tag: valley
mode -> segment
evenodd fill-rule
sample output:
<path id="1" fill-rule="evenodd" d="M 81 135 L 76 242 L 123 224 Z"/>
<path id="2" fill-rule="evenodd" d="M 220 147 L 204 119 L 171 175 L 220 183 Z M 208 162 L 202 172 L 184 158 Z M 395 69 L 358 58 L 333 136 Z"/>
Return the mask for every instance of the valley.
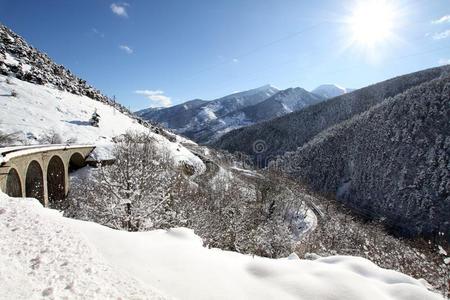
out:
<path id="1" fill-rule="evenodd" d="M 133 86 L 134 94 L 146 94 L 152 104 L 133 112 L 126 100 L 108 96 L 34 46 L 10 28 L 0 22 L 0 279 L 1 299 L 344 299 L 429 300 L 449 299 L 450 289 L 450 64 L 418 70 L 355 89 L 325 83 L 313 89 L 304 89 L 296 83 L 282 89 L 268 84 L 208 100 L 174 101 L 161 90 L 143 90 Z M 110 11 L 126 23 L 129 9 L 137 3 L 111 3 Z M 132 61 L 142 55 L 130 45 L 120 44 L 119 50 Z M 227 63 L 213 65 L 210 69 L 239 67 L 246 55 L 233 58 Z M 104 39 L 106 35 L 94 27 L 89 36 Z M 184 86 L 185 82 L 175 80 L 170 84 Z M 122 84 L 132 90 L 125 77 Z M 282 40 L 261 47 L 272 47 Z"/>

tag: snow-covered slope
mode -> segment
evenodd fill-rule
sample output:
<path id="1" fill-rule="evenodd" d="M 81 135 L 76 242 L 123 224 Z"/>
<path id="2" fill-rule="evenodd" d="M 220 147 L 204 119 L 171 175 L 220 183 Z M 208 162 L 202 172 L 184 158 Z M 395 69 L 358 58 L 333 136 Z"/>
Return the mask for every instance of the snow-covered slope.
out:
<path id="1" fill-rule="evenodd" d="M 112 138 L 127 131 L 148 132 L 154 136 L 163 151 L 169 151 L 177 161 L 186 161 L 203 170 L 203 164 L 199 158 L 193 154 L 181 144 L 185 139 L 174 135 L 171 142 L 164 136 L 153 132 L 149 128 L 139 124 L 137 120 L 122 113 L 116 108 L 102 102 L 83 96 L 76 95 L 47 86 L 38 85 L 11 78 L 0 75 L 0 130 L 5 133 L 17 133 L 19 139 L 28 143 L 38 143 L 39 139 L 51 132 L 58 134 L 62 137 L 63 142 L 69 141 L 81 144 L 95 144 L 98 148 L 97 152 L 103 156 L 108 156 L 108 150 L 112 144 Z M 89 120 L 95 110 L 101 116 L 99 127 L 94 127 L 89 124 Z M 16 96 L 11 96 L 11 91 L 15 91 Z"/>
<path id="2" fill-rule="evenodd" d="M 426 289 L 426 283 L 394 271 L 383 269 L 362 258 L 337 256 L 300 261 L 294 254 L 286 259 L 269 259 L 203 247 L 201 239 L 188 229 L 182 228 L 134 233 L 118 231 L 93 223 L 64 218 L 56 211 L 44 208 L 34 199 L 12 199 L 0 192 L 0 299 L 39 299 L 44 297 L 78 299 L 94 298 L 99 299 L 163 299 L 167 297 L 182 299 L 286 299 L 395 300 L 437 300 L 442 298 Z"/>
<path id="3" fill-rule="evenodd" d="M 298 88 L 290 88 L 280 91 L 267 99 L 254 105 L 248 106 L 231 112 L 222 117 L 210 121 L 202 128 L 196 128 L 192 132 L 192 138 L 200 142 L 206 143 L 213 142 L 229 131 L 261 122 L 285 115 L 292 112 L 297 111 L 315 103 L 321 102 L 324 98 L 297 87 Z"/>
<path id="4" fill-rule="evenodd" d="M 329 98 L 333 98 L 354 91 L 354 89 L 352 89 L 344 88 L 334 84 L 324 84 L 326 85 L 321 85 L 315 89 L 310 92 L 320 96 L 321 96 L 328 99 Z"/>
<path id="5" fill-rule="evenodd" d="M 258 88 L 242 92 L 234 93 L 218 99 L 207 101 L 198 99 L 189 101 L 172 107 L 155 110 L 156 109 L 147 109 L 136 112 L 137 115 L 147 120 L 154 121 L 174 130 L 175 132 L 183 134 L 198 141 L 203 139 L 203 137 L 198 137 L 195 132 L 202 132 L 210 130 L 210 123 L 222 118 L 228 114 L 237 110 L 257 104 L 276 94 L 280 90 L 270 85 L 265 85 Z"/>
<path id="6" fill-rule="evenodd" d="M 78 95 L 85 95 L 95 100 L 113 105 L 125 113 L 129 113 L 125 107 L 104 95 L 98 90 L 91 86 L 84 80 L 76 76 L 63 66 L 55 63 L 45 54 L 27 43 L 22 37 L 18 35 L 10 29 L 0 23 L 0 74 L 15 77 L 22 80 L 39 85 L 50 85 L 60 90 L 63 90 Z"/>
<path id="7" fill-rule="evenodd" d="M 197 99 L 186 102 L 172 107 L 159 109 L 146 109 L 136 112 L 136 115 L 148 120 L 152 120 L 160 123 L 169 128 L 175 129 L 179 131 L 186 131 L 193 127 L 199 126 L 203 123 L 216 119 L 238 109 L 253 105 L 263 101 L 279 91 L 274 86 L 266 85 L 258 88 L 242 92 L 235 93 L 215 100 L 208 101 Z"/>
<path id="8" fill-rule="evenodd" d="M 310 93 L 302 88 L 296 87 L 298 88 L 290 88 L 281 91 L 262 102 L 253 106 L 242 109 L 242 110 L 251 121 L 255 123 L 263 121 L 287 114 L 288 113 L 302 109 L 310 105 L 320 102 L 325 99 L 320 96 Z"/>
<path id="9" fill-rule="evenodd" d="M 119 103 L 110 99 L 62 66 L 55 63 L 45 54 L 30 45 L 21 37 L 5 26 L 0 23 L 0 130 L 4 133 L 18 133 L 17 143 L 43 143 L 44 137 L 54 133 L 61 136 L 62 142 L 96 144 L 96 155 L 101 158 L 108 158 L 112 143 L 112 138 L 128 131 L 145 131 L 153 135 L 162 151 L 170 153 L 177 162 L 185 161 L 202 171 L 204 167 L 202 161 L 180 144 L 192 142 L 149 124 L 138 118 Z M 89 121 L 95 110 L 101 117 L 99 127 L 90 126 Z"/>

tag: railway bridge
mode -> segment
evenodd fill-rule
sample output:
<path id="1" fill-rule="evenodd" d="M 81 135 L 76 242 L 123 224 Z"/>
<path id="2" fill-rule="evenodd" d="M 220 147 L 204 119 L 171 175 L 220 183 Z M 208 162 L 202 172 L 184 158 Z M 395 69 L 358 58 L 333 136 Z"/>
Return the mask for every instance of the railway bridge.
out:
<path id="1" fill-rule="evenodd" d="M 86 165 L 86 158 L 93 150 L 96 147 L 92 145 L 36 145 L 32 146 L 23 146 L 0 148 L 0 190 L 12 197 L 32 197 L 38 199 L 43 205 L 47 207 L 52 203 L 63 200 L 67 195 L 69 191 L 69 172 L 82 167 Z"/>

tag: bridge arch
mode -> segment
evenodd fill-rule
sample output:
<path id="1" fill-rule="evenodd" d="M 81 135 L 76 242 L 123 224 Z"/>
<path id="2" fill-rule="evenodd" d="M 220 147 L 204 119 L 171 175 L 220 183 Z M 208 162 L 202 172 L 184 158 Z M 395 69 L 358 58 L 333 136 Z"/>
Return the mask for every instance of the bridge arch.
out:
<path id="1" fill-rule="evenodd" d="M 38 199 L 45 206 L 44 193 L 44 180 L 42 168 L 40 164 L 36 160 L 32 160 L 29 164 L 27 169 L 25 183 L 26 197 L 30 197 Z"/>
<path id="2" fill-rule="evenodd" d="M 37 198 L 44 206 L 54 205 L 54 202 L 64 200 L 69 191 L 70 183 L 68 172 L 82 167 L 87 164 L 85 158 L 91 153 L 95 146 L 91 145 L 34 145 L 32 146 L 0 147 L 0 190 L 13 196 L 17 196 Z"/>
<path id="3" fill-rule="evenodd" d="M 54 155 L 49 161 L 47 168 L 47 187 L 49 204 L 51 205 L 61 201 L 65 198 L 65 169 L 63 160 L 57 155 Z"/>
<path id="4" fill-rule="evenodd" d="M 8 173 L 7 175 L 6 184 L 6 194 L 12 197 L 23 197 L 22 193 L 21 180 L 19 174 L 15 168 L 11 168 Z"/>
<path id="5" fill-rule="evenodd" d="M 77 152 L 76 152 L 72 154 L 69 161 L 69 172 L 71 172 L 79 169 L 85 166 L 86 166 L 86 162 L 84 156 Z"/>

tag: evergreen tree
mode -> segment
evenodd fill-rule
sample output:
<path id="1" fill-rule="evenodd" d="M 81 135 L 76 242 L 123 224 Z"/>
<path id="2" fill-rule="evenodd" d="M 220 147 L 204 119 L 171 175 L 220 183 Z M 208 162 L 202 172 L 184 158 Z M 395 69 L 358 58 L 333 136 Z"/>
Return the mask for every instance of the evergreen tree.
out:
<path id="1" fill-rule="evenodd" d="M 97 127 L 99 126 L 100 119 L 100 115 L 98 114 L 96 110 L 95 110 L 93 114 L 92 115 L 91 119 L 89 121 L 92 126 Z"/>

